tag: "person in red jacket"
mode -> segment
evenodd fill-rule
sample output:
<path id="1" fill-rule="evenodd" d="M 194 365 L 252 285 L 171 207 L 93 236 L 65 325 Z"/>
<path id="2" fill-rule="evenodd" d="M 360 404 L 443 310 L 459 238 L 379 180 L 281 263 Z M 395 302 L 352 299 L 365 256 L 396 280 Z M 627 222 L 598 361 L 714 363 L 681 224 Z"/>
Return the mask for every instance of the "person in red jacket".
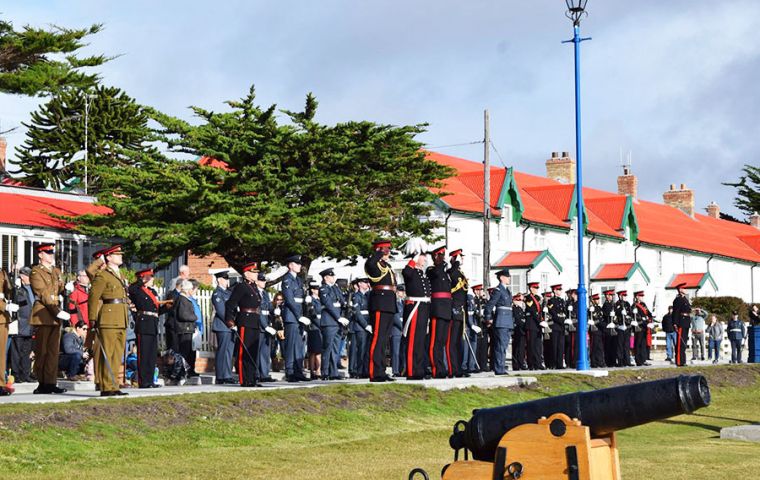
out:
<path id="1" fill-rule="evenodd" d="M 71 315 L 70 323 L 75 326 L 80 319 L 89 327 L 88 305 L 90 281 L 88 275 L 84 270 L 79 270 L 76 281 L 71 284 L 67 285 L 67 289 L 71 288 L 72 290 L 69 294 L 67 308 L 68 313 Z"/>

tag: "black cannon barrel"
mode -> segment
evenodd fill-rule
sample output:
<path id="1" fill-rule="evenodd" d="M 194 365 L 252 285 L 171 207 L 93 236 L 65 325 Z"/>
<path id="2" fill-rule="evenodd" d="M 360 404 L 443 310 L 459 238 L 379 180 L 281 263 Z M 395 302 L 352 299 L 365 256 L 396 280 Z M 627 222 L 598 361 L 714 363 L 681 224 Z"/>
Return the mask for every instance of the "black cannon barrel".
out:
<path id="1" fill-rule="evenodd" d="M 580 420 L 582 424 L 590 428 L 592 435 L 601 435 L 686 413 L 690 413 L 710 404 L 710 394 L 706 379 L 701 375 L 682 375 L 673 378 L 570 394 L 494 408 L 474 410 L 471 418 L 463 431 L 457 431 L 450 437 L 450 444 L 455 450 L 466 446 L 477 460 L 492 461 L 499 442 L 504 434 L 513 428 L 526 423 L 535 423 L 542 417 L 548 417 L 558 412 Z"/>

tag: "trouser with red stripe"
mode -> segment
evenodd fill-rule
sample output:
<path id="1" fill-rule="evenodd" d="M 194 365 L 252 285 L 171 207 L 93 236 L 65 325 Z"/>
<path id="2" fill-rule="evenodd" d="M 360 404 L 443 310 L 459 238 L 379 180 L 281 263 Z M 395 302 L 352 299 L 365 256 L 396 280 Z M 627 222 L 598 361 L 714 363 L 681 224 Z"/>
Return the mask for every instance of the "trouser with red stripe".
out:
<path id="1" fill-rule="evenodd" d="M 413 304 L 406 304 L 404 307 L 404 326 L 408 324 L 407 335 L 406 364 L 406 372 L 407 378 L 420 378 L 425 376 L 426 358 L 427 354 L 425 346 L 425 342 L 429 319 L 430 307 L 429 303 L 420 302 Z"/>
<path id="2" fill-rule="evenodd" d="M 684 328 L 678 325 L 676 328 L 677 337 L 676 344 L 676 365 L 681 366 L 685 366 L 687 361 L 686 352 L 689 333 L 688 328 Z"/>
<path id="3" fill-rule="evenodd" d="M 393 312 L 371 311 L 370 320 L 372 324 L 373 333 L 370 341 L 369 356 L 369 374 L 370 380 L 382 378 L 386 377 L 385 366 L 385 352 L 394 316 Z"/>
<path id="4" fill-rule="evenodd" d="M 237 369 L 240 385 L 245 386 L 256 384 L 258 366 L 259 330 L 256 328 L 240 326 L 238 331 L 240 338 L 238 343 L 237 362 L 238 362 Z"/>
<path id="5" fill-rule="evenodd" d="M 646 339 L 647 340 L 647 328 L 642 331 L 634 333 L 634 353 L 635 361 L 637 366 L 643 366 L 647 359 Z"/>
<path id="6" fill-rule="evenodd" d="M 139 387 L 148 387 L 153 384 L 157 354 L 157 346 L 158 344 L 156 335 L 136 334 L 137 354 L 137 378 Z"/>
<path id="7" fill-rule="evenodd" d="M 453 319 L 449 322 L 448 336 L 446 340 L 446 355 L 448 376 L 453 377 L 458 377 L 462 375 L 461 371 L 463 339 L 463 323 L 461 315 L 458 315 L 459 318 Z"/>
<path id="8" fill-rule="evenodd" d="M 447 319 L 442 319 L 432 316 L 430 328 L 431 335 L 430 340 L 429 355 L 433 378 L 434 377 L 442 378 L 448 376 L 448 367 L 444 356 L 446 352 L 446 345 L 451 321 Z"/>

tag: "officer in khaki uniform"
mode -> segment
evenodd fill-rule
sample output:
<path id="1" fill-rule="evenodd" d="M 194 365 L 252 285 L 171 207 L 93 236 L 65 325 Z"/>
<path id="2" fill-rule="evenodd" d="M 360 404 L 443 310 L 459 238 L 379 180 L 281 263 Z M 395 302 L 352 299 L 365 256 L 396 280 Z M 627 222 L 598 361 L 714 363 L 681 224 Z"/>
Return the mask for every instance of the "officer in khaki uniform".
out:
<path id="1" fill-rule="evenodd" d="M 54 244 L 42 244 L 37 247 L 39 263 L 32 268 L 30 279 L 31 286 L 35 297 L 30 324 L 35 327 L 35 333 L 34 352 L 35 356 L 34 371 L 40 385 L 34 390 L 33 394 L 64 393 L 65 389 L 56 386 L 59 357 L 61 326 L 61 321 L 70 320 L 70 315 L 60 308 L 59 295 L 64 291 L 64 284 L 61 272 L 54 264 L 55 260 Z"/>
<path id="2" fill-rule="evenodd" d="M 7 355 L 6 346 L 8 342 L 9 325 L 11 321 L 11 314 L 19 310 L 19 305 L 12 303 L 12 286 L 9 276 L 4 270 L 0 269 L 0 396 L 11 395 L 11 390 L 5 387 L 7 381 L 5 373 L 6 371 L 6 361 Z"/>
<path id="3" fill-rule="evenodd" d="M 95 381 L 99 385 L 102 396 L 128 395 L 119 389 L 118 370 L 123 357 L 128 319 L 128 310 L 129 303 L 125 282 L 120 273 L 119 268 L 122 263 L 122 252 L 120 244 L 102 251 L 107 266 L 97 274 L 93 280 L 88 303 L 88 308 L 90 313 L 91 327 L 97 329 L 96 336 L 100 344 L 99 351 L 94 352 L 95 356 L 100 358 L 95 373 Z"/>

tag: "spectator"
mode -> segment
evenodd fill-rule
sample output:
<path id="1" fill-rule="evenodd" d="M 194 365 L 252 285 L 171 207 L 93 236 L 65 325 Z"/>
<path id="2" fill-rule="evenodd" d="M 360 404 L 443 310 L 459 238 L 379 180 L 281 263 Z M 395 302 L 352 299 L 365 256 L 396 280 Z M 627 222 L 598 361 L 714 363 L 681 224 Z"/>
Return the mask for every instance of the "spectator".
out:
<path id="1" fill-rule="evenodd" d="M 192 337 L 196 327 L 197 316 L 191 298 L 193 291 L 193 284 L 188 280 L 183 280 L 181 284 L 181 293 L 177 298 L 174 305 L 174 314 L 177 325 L 177 340 L 180 348 L 179 352 L 188 363 L 193 354 L 192 345 Z"/>
<path id="2" fill-rule="evenodd" d="M 193 286 L 192 294 L 189 298 L 192 302 L 195 315 L 196 315 L 195 328 L 192 339 L 192 346 L 190 356 L 187 360 L 190 366 L 189 377 L 198 376 L 198 374 L 195 370 L 195 366 L 197 355 L 197 351 L 201 348 L 202 338 L 204 327 L 203 315 L 197 297 L 200 285 L 199 281 L 195 279 L 189 279 Z"/>
<path id="3" fill-rule="evenodd" d="M 18 324 L 17 333 L 10 336 L 10 368 L 15 378 L 15 383 L 28 383 L 34 381 L 31 377 L 32 328 L 29 322 L 35 298 L 30 283 L 31 268 L 25 266 L 20 269 L 19 274 L 21 285 L 16 289 L 14 302 L 19 305 L 19 309 L 17 313 L 17 320 Z"/>
<path id="4" fill-rule="evenodd" d="M 284 363 L 284 358 L 283 354 L 284 350 L 284 325 L 282 316 L 283 314 L 282 310 L 284 302 L 284 296 L 281 292 L 277 292 L 272 301 L 271 324 L 276 331 L 275 338 L 271 345 L 271 349 L 272 371 L 279 372 Z M 277 360 L 278 346 L 282 362 Z"/>
<path id="5" fill-rule="evenodd" d="M 718 320 L 716 315 L 710 315 L 710 323 L 706 330 L 709 336 L 708 347 L 708 360 L 713 359 L 713 364 L 717 364 L 720 359 L 720 354 L 723 335 L 723 331 L 724 331 L 722 323 Z"/>
<path id="6" fill-rule="evenodd" d="M 80 374 L 84 369 L 86 361 L 89 360 L 88 354 L 83 350 L 84 341 L 88 328 L 84 321 L 80 320 L 73 328 L 67 328 L 62 338 L 61 352 L 59 356 L 59 369 L 64 371 L 66 379 L 72 381 L 80 381 L 85 380 L 85 376 Z"/>
<path id="7" fill-rule="evenodd" d="M 672 306 L 668 306 L 668 313 L 662 318 L 662 328 L 666 336 L 666 361 L 673 363 L 674 353 L 674 349 L 677 339 L 677 334 L 674 327 L 674 323 L 672 317 Z"/>
<path id="8" fill-rule="evenodd" d="M 189 365 L 182 355 L 169 349 L 161 358 L 158 364 L 160 370 L 167 381 L 167 385 L 179 385 L 187 376 L 190 369 Z"/>
<path id="9" fill-rule="evenodd" d="M 126 372 L 126 379 L 134 386 L 138 385 L 137 375 L 138 361 L 137 347 L 134 343 L 130 349 L 130 351 L 126 358 L 125 364 Z"/>
<path id="10" fill-rule="evenodd" d="M 79 270 L 76 281 L 72 285 L 67 284 L 67 290 L 72 289 L 68 296 L 67 311 L 71 315 L 70 324 L 75 326 L 79 320 L 83 320 L 89 327 L 88 305 L 90 280 L 85 270 Z"/>
<path id="11" fill-rule="evenodd" d="M 750 325 L 754 327 L 760 326 L 760 310 L 757 305 L 752 305 L 752 306 L 749 313 Z"/>
<path id="12" fill-rule="evenodd" d="M 730 363 L 742 363 L 741 356 L 742 343 L 746 335 L 746 328 L 743 322 L 739 319 L 738 312 L 734 311 L 731 318 L 728 323 L 728 337 L 731 344 L 732 358 Z"/>
<path id="13" fill-rule="evenodd" d="M 174 309 L 168 311 L 164 322 L 165 342 L 168 350 L 179 351 L 177 327 L 178 328 L 175 312 L 175 309 Z M 186 281 L 179 277 L 170 282 L 171 290 L 168 290 L 165 296 L 165 300 L 172 300 L 176 309 L 176 301 L 180 294 L 182 282 Z"/>
<path id="14" fill-rule="evenodd" d="M 692 361 L 697 360 L 705 360 L 705 320 L 707 313 L 703 310 L 699 308 L 694 308 L 691 323 L 692 345 Z"/>

